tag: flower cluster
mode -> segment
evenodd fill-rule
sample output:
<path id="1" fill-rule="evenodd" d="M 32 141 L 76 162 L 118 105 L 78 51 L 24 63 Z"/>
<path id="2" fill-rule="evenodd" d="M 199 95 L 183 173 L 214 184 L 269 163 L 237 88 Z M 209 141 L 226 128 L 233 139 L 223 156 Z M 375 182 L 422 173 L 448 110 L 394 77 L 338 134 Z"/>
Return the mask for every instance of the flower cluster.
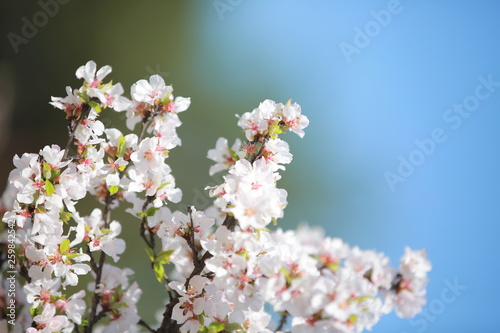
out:
<path id="1" fill-rule="evenodd" d="M 400 317 L 409 318 L 419 312 L 425 303 L 425 288 L 431 267 L 424 250 L 414 251 L 407 248 L 398 268 L 392 268 L 384 254 L 351 247 L 338 238 L 325 237 L 319 230 L 303 227 L 297 231 L 269 230 L 268 225 L 283 217 L 287 201 L 287 192 L 277 187 L 281 171 L 293 160 L 288 143 L 280 137 L 290 131 L 302 138 L 309 121 L 297 103 L 288 102 L 284 104 L 266 100 L 253 110 L 240 116 L 238 121 L 247 141 L 236 140 L 230 148 L 226 138 L 219 138 L 214 149 L 208 150 L 208 158 L 216 162 L 209 170 L 210 176 L 223 171 L 223 183 L 207 189 L 214 199 L 213 206 L 202 212 L 189 205 L 187 212 L 172 211 L 167 205 L 181 201 L 182 194 L 166 161 L 171 150 L 182 143 L 175 130 L 182 124 L 177 114 L 188 109 L 191 99 L 173 96 L 173 90 L 158 74 L 137 82 L 130 88 L 130 98 L 125 97 L 122 84 L 103 81 L 111 72 L 110 65 L 98 69 L 93 60 L 76 70 L 76 76 L 84 81 L 79 89 L 66 88 L 67 97 L 52 97 L 51 105 L 64 111 L 68 124 L 69 139 L 65 148 L 55 145 L 43 147 L 38 153 L 14 157 L 14 168 L 9 177 L 9 185 L 1 201 L 2 221 L 15 227 L 15 260 L 6 260 L 4 233 L 2 237 L 2 270 L 17 270 L 24 281 L 16 297 L 18 320 L 24 332 L 138 332 L 142 327 L 150 332 L 238 332 L 259 333 L 282 332 L 360 332 L 375 325 L 381 316 L 394 310 Z M 123 225 L 111 216 L 121 206 L 134 217 L 153 273 L 165 292 L 166 303 L 157 324 L 149 324 L 142 320 L 137 305 L 142 292 L 130 269 L 114 266 L 126 253 L 126 243 L 120 236 Z M 140 125 L 136 133 L 123 133 L 115 128 L 106 128 L 99 119 L 101 112 L 125 112 L 129 131 Z M 101 204 L 87 216 L 79 211 L 79 201 L 92 196 Z M 7 304 L 6 277 L 0 278 L 0 301 Z M 280 316 L 279 324 L 272 321 L 273 312 Z M 21 331 L 19 326 L 7 327 L 12 331 Z"/>
<path id="2" fill-rule="evenodd" d="M 180 141 L 175 130 L 181 124 L 176 112 L 187 110 L 190 98 L 172 97 L 172 88 L 166 85 L 161 77 L 153 75 L 149 82 L 140 79 L 131 89 L 132 100 L 122 96 L 124 91 L 121 85 L 102 81 L 111 71 L 111 67 L 105 66 L 97 70 L 95 62 L 90 61 L 76 71 L 77 78 L 83 79 L 83 85 L 78 89 L 66 88 L 67 97 L 52 97 L 51 105 L 64 111 L 68 120 L 70 139 L 65 150 L 56 145 L 44 147 L 38 154 L 25 154 L 13 157 L 15 168 L 9 176 L 11 198 L 2 221 L 15 221 L 18 228 L 17 237 L 20 268 L 27 282 L 24 287 L 26 298 L 32 309 L 34 325 L 30 331 L 46 331 L 49 326 L 52 331 L 73 331 L 75 325 L 83 325 L 82 316 L 108 315 L 119 328 L 114 331 L 122 331 L 139 320 L 134 306 L 141 292 L 135 283 L 130 291 L 125 290 L 128 284 L 121 273 L 109 273 L 118 268 L 105 264 L 101 257 L 108 256 L 117 263 L 127 244 L 119 237 L 122 228 L 120 222 L 110 219 L 110 212 L 126 198 L 130 201 L 138 200 L 137 194 L 142 193 L 160 208 L 167 200 L 177 202 L 181 199 L 181 191 L 177 189 L 170 168 L 165 162 L 169 150 L 179 145 Z M 116 128 L 105 128 L 98 118 L 103 109 L 112 109 L 117 112 L 126 111 L 129 116 L 128 122 L 131 127 L 138 118 L 143 125 L 141 137 L 133 133 L 124 135 Z M 68 286 L 79 286 L 79 275 L 88 275 L 91 271 L 96 277 L 97 287 L 82 289 L 67 299 L 62 292 Z M 104 206 L 104 210 L 97 208 L 88 216 L 81 216 L 75 205 L 89 194 L 96 197 Z M 83 298 L 89 291 L 94 294 L 95 301 L 90 310 Z M 70 144 L 75 144 L 76 155 L 69 156 Z M 121 325 L 117 324 L 122 317 L 127 319 Z M 147 132 L 153 136 L 144 137 Z M 121 278 L 118 283 L 112 279 Z"/>
<path id="3" fill-rule="evenodd" d="M 286 168 L 282 165 L 291 162 L 292 158 L 288 144 L 277 136 L 290 130 L 296 133 L 300 136 L 304 135 L 303 129 L 308 125 L 308 118 L 301 114 L 301 109 L 299 105 L 290 101 L 285 105 L 270 100 L 266 100 L 250 113 L 245 113 L 239 120 L 238 124 L 244 131 L 249 142 L 239 152 L 240 146 L 238 140 L 232 148 L 227 147 L 227 139 L 220 138 L 215 149 L 209 151 L 208 157 L 218 163 L 211 168 L 211 172 L 228 169 L 228 175 L 224 177 L 225 182 L 211 190 L 211 194 L 216 197 L 215 206 L 225 213 L 233 215 L 238 222 L 242 229 L 250 228 L 259 229 L 265 228 L 267 224 L 283 216 L 283 210 L 287 203 L 287 192 L 276 187 L 276 181 L 280 179 L 278 171 Z"/>

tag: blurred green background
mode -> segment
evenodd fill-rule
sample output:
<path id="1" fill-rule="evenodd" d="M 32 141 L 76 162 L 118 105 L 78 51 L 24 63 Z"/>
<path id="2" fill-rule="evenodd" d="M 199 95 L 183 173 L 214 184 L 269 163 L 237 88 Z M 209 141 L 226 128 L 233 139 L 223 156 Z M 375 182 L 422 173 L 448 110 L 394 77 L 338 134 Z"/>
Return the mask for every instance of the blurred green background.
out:
<path id="1" fill-rule="evenodd" d="M 43 22 L 43 4 L 51 1 L 0 1 L 0 6 L 0 139 L 1 159 L 0 176 L 5 180 L 12 167 L 12 155 L 36 151 L 48 144 L 64 145 L 67 137 L 63 112 L 49 106 L 50 96 L 64 96 L 66 84 L 76 88 L 81 84 L 74 76 L 75 69 L 92 59 L 99 67 L 108 64 L 114 69 L 109 78 L 122 83 L 126 91 L 137 80 L 158 73 L 174 86 L 175 96 L 192 97 L 191 109 L 179 115 L 184 124 L 177 130 L 184 144 L 172 151 L 168 161 L 183 193 L 182 206 L 194 204 L 201 209 L 209 205 L 202 188 L 217 181 L 208 176 L 206 153 L 221 135 L 233 142 L 236 137 L 243 137 L 234 115 L 250 111 L 266 98 L 284 102 L 293 97 L 311 121 L 304 140 L 287 133 L 294 159 L 278 185 L 289 192 L 289 203 L 280 226 L 291 229 L 303 221 L 324 227 L 328 235 L 341 237 L 352 245 L 385 252 L 395 266 L 406 244 L 416 249 L 427 247 L 433 266 L 428 294 L 427 316 L 405 321 L 389 315 L 372 332 L 497 332 L 498 264 L 500 220 L 499 187 L 500 98 L 495 91 L 455 130 L 443 118 L 446 111 L 475 92 L 479 76 L 492 75 L 494 81 L 500 81 L 498 32 L 500 3 L 492 1 L 367 1 L 224 0 L 170 1 L 62 1 L 56 13 Z M 141 315 L 149 322 L 162 301 L 157 284 L 151 275 L 135 221 L 126 215 L 114 215 L 122 222 L 128 247 L 119 265 L 133 267 L 144 291 L 141 301 Z M 383 174 L 397 171 L 400 155 L 406 158 L 417 149 L 415 141 L 429 138 L 434 128 L 443 128 L 448 138 L 392 192 Z M 9 32 L 22 36 L 24 20 L 42 19 L 36 32 L 16 49 L 9 40 Z M 467 288 L 451 304 L 441 302 L 446 282 L 456 279 Z M 358 30 L 374 29 L 354 54 L 346 55 L 342 42 L 355 46 Z M 399 10 L 377 28 L 376 16 L 392 5 L 397 2 Z M 125 129 L 119 116 L 102 114 L 107 125 Z"/>

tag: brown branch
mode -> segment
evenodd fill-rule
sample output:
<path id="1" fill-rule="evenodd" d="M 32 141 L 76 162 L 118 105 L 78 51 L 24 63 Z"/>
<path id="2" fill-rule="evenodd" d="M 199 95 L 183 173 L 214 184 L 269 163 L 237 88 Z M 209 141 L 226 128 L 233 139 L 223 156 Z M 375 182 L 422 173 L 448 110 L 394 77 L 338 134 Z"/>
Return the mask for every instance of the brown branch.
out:
<path id="1" fill-rule="evenodd" d="M 193 255 L 195 262 L 195 266 L 200 264 L 200 259 L 198 255 L 198 251 L 196 247 L 195 240 L 195 234 L 193 216 L 192 217 L 193 208 L 192 206 L 188 206 L 188 215 L 190 223 L 189 227 L 190 231 L 189 239 L 188 243 L 190 246 L 193 253 Z"/>
<path id="2" fill-rule="evenodd" d="M 154 252 L 155 245 L 154 236 L 152 232 L 152 231 L 147 224 L 147 218 L 146 214 L 148 206 L 154 200 L 154 196 L 147 196 L 142 208 L 142 213 L 144 213 L 144 215 L 142 218 L 140 228 L 140 234 L 143 239 L 148 247 L 150 247 Z M 149 233 L 149 241 L 146 237 L 146 229 Z"/>
<path id="3" fill-rule="evenodd" d="M 253 164 L 262 154 L 263 150 L 264 152 L 266 142 L 269 140 L 270 136 L 267 134 L 263 137 L 259 151 L 254 156 L 253 155 L 249 161 Z M 251 142 L 254 144 L 257 143 L 255 140 Z"/>
<path id="4" fill-rule="evenodd" d="M 98 267 L 95 262 L 92 252 L 91 253 L 90 248 L 87 243 L 86 248 L 87 251 L 86 251 L 90 258 L 90 263 L 93 271 L 97 273 L 98 269 Z"/>
<path id="5" fill-rule="evenodd" d="M 97 291 L 98 287 L 101 282 L 102 273 L 102 269 L 105 261 L 105 256 L 104 252 L 101 252 L 98 268 L 96 272 L 96 278 L 95 282 L 94 293 L 92 301 L 91 311 L 89 315 L 89 325 L 85 327 L 85 333 L 91 333 L 94 326 L 100 318 L 100 316 L 96 316 L 97 308 L 100 301 L 100 295 Z"/>
<path id="6" fill-rule="evenodd" d="M 179 332 L 179 328 L 180 326 L 176 321 L 172 319 L 173 308 L 176 306 L 179 301 L 179 295 L 177 294 L 167 305 L 165 311 L 163 315 L 163 319 L 161 325 L 157 331 L 155 332 L 160 333 L 175 333 Z"/>
<path id="7" fill-rule="evenodd" d="M 146 130 L 152 122 L 155 116 L 159 114 L 161 110 L 160 106 L 158 104 L 156 107 L 155 105 L 155 110 L 152 112 L 148 112 L 147 116 L 144 117 L 141 122 L 142 126 L 138 141 L 139 144 L 142 140 L 146 132 Z"/>
<path id="8" fill-rule="evenodd" d="M 142 239 L 143 239 L 147 246 L 154 250 L 154 247 L 150 242 L 146 236 L 146 227 L 147 223 L 146 218 L 143 218 L 140 225 L 140 235 Z"/>
<path id="9" fill-rule="evenodd" d="M 82 109 L 79 117 L 75 120 L 69 119 L 68 123 L 68 127 L 69 137 L 66 145 L 64 154 L 62 158 L 62 160 L 66 160 L 68 156 L 69 152 L 69 149 L 74 139 L 76 131 L 81 122 L 85 119 L 86 119 L 91 109 L 90 105 L 86 103 L 85 103 L 83 104 L 82 105 Z"/>
<path id="10" fill-rule="evenodd" d="M 20 265 L 20 275 L 25 279 L 27 283 L 31 283 L 31 277 L 29 275 L 28 270 L 24 264 L 22 265 Z"/>
<path id="11" fill-rule="evenodd" d="M 92 265 L 96 275 L 94 295 L 93 294 L 91 310 L 89 314 L 89 325 L 85 327 L 85 333 L 91 333 L 94 325 L 101 319 L 105 316 L 106 312 L 100 311 L 102 312 L 96 315 L 98 306 L 100 301 L 100 293 L 96 292 L 101 282 L 102 274 L 106 255 L 102 250 L 101 252 L 98 264 L 96 268 L 95 261 L 93 265 Z M 105 198 L 104 217 L 104 222 L 105 228 L 108 228 L 111 221 L 111 205 L 115 197 L 108 193 Z"/>

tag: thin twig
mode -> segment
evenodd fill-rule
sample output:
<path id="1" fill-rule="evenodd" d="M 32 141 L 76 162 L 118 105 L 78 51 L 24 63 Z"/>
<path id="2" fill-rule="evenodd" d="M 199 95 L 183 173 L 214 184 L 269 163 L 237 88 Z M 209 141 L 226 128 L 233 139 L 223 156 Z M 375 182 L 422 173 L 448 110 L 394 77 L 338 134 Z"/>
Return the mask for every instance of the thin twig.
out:
<path id="1" fill-rule="evenodd" d="M 142 122 L 142 126 L 138 141 L 139 145 L 142 140 L 146 131 L 147 128 L 149 124 L 148 123 L 148 119 L 146 118 L 144 118 Z"/>
<path id="2" fill-rule="evenodd" d="M 69 121 L 68 125 L 69 137 L 66 145 L 64 154 L 62 160 L 66 160 L 68 156 L 69 152 L 69 149 L 73 141 L 78 127 L 83 120 L 86 119 L 91 109 L 89 104 L 85 103 L 83 104 L 82 105 L 82 109 L 80 115 L 76 121 L 70 120 Z"/>
<path id="3" fill-rule="evenodd" d="M 195 236 L 194 223 L 192 214 L 193 212 L 193 208 L 192 206 L 188 206 L 188 214 L 190 222 L 190 227 L 189 225 L 190 231 L 190 241 L 188 242 L 193 252 L 193 256 L 195 261 L 195 265 L 200 263 L 200 259 L 198 255 L 198 251 L 196 247 L 195 240 Z"/>
<path id="4" fill-rule="evenodd" d="M 95 262 L 94 258 L 91 251 L 90 252 L 90 248 L 87 243 L 86 250 L 88 251 L 86 251 L 90 258 L 90 263 L 93 271 L 97 273 L 98 267 Z"/>
<path id="5" fill-rule="evenodd" d="M 281 315 L 279 324 L 275 331 L 275 333 L 282 330 L 287 321 L 288 317 L 288 313 L 286 311 L 281 314 Z"/>
<path id="6" fill-rule="evenodd" d="M 156 331 L 147 324 L 144 320 L 140 319 L 138 323 L 138 325 L 142 326 L 143 327 L 149 331 L 150 332 L 155 333 Z"/>
<path id="7" fill-rule="evenodd" d="M 253 164 L 261 155 L 265 148 L 265 145 L 266 143 L 269 139 L 270 138 L 268 134 L 266 135 L 265 135 L 261 143 L 260 149 L 259 150 L 250 160 L 251 163 Z"/>

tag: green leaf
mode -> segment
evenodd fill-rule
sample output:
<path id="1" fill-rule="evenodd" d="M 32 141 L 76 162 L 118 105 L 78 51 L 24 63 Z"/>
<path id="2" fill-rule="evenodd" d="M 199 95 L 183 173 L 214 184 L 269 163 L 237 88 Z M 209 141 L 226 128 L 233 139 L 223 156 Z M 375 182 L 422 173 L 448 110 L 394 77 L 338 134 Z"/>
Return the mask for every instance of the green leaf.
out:
<path id="1" fill-rule="evenodd" d="M 228 150 L 232 158 L 236 161 L 238 161 L 240 158 L 238 154 L 233 150 L 230 148 L 228 148 Z"/>
<path id="2" fill-rule="evenodd" d="M 63 209 L 61 209 L 60 216 L 60 220 L 65 223 L 68 223 L 70 219 L 73 215 L 72 213 L 68 212 Z"/>
<path id="3" fill-rule="evenodd" d="M 61 172 L 59 169 L 52 169 L 51 172 L 51 180 L 55 179 L 55 178 L 59 177 L 59 176 Z"/>
<path id="4" fill-rule="evenodd" d="M 70 240 L 68 239 L 66 239 L 60 244 L 59 249 L 60 253 L 66 253 L 70 248 Z"/>
<path id="5" fill-rule="evenodd" d="M 225 329 L 226 325 L 225 323 L 217 322 L 213 322 L 208 326 L 209 332 L 210 333 L 217 333 L 222 331 Z"/>
<path id="6" fill-rule="evenodd" d="M 86 102 L 88 99 L 88 95 L 85 93 L 77 93 L 77 94 L 80 98 L 82 102 Z"/>
<path id="7" fill-rule="evenodd" d="M 106 91 L 110 88 L 111 88 L 113 84 L 112 82 L 114 81 L 111 81 L 105 84 L 101 84 L 99 88 L 102 91 Z"/>
<path id="8" fill-rule="evenodd" d="M 127 303 L 123 302 L 116 302 L 118 303 L 113 304 L 113 308 L 127 308 L 129 307 Z"/>
<path id="9" fill-rule="evenodd" d="M 248 254 L 251 253 L 247 250 L 243 250 L 245 251 L 241 251 L 237 253 L 239 255 L 243 257 L 248 259 Z"/>
<path id="10" fill-rule="evenodd" d="M 169 259 L 172 254 L 173 254 L 174 250 L 167 250 L 169 251 L 164 251 L 160 252 L 156 258 L 154 259 L 155 264 L 164 264 L 169 263 Z"/>
<path id="11" fill-rule="evenodd" d="M 46 180 L 45 183 L 45 189 L 48 195 L 49 196 L 53 196 L 51 195 L 55 192 L 55 188 L 54 185 L 49 181 L 51 180 Z"/>
<path id="12" fill-rule="evenodd" d="M 98 102 L 92 101 L 88 101 L 88 105 L 92 108 L 98 113 L 101 113 L 101 108 L 100 104 L 96 103 Z"/>
<path id="13" fill-rule="evenodd" d="M 159 208 L 151 207 L 146 211 L 146 216 L 154 216 L 156 212 L 158 209 Z"/>
<path id="14" fill-rule="evenodd" d="M 82 320 L 82 321 L 81 325 L 85 327 L 85 326 L 89 326 L 89 324 L 88 320 Z"/>
<path id="15" fill-rule="evenodd" d="M 340 263 L 332 262 L 331 262 L 326 265 L 327 269 L 328 269 L 333 272 L 336 272 L 338 269 L 340 265 Z"/>
<path id="16" fill-rule="evenodd" d="M 29 311 L 31 316 L 33 317 L 34 316 L 36 312 L 36 308 L 30 307 Z"/>
<path id="17" fill-rule="evenodd" d="M 360 296 L 362 297 L 358 297 L 354 299 L 359 303 L 361 303 L 367 300 L 372 299 L 372 297 L 370 296 Z"/>
<path id="18" fill-rule="evenodd" d="M 154 267 L 155 275 L 157 279 L 160 283 L 162 283 L 164 278 L 164 268 L 162 264 L 156 263 L 155 262 Z"/>
<path id="19" fill-rule="evenodd" d="M 126 142 L 124 136 L 122 136 L 124 135 L 120 136 L 118 143 L 117 152 L 116 154 L 117 158 L 122 157 L 125 155 L 126 147 Z"/>
<path id="20" fill-rule="evenodd" d="M 242 326 L 240 324 L 236 323 L 230 323 L 232 324 L 227 324 L 225 328 L 225 329 L 227 332 L 231 332 L 239 330 L 243 329 L 242 328 Z"/>
<path id="21" fill-rule="evenodd" d="M 112 232 L 110 229 L 106 228 L 104 229 L 102 229 L 100 230 L 103 235 L 104 235 L 108 234 Z"/>
<path id="22" fill-rule="evenodd" d="M 172 184 L 169 182 L 164 182 L 163 184 L 162 182 L 158 188 L 158 190 L 162 188 L 167 185 Z"/>
<path id="23" fill-rule="evenodd" d="M 46 210 L 47 209 L 43 206 L 36 206 L 36 210 L 41 213 L 45 212 Z"/>
<path id="24" fill-rule="evenodd" d="M 279 124 L 280 122 L 281 121 L 277 120 L 270 125 L 269 130 L 269 135 L 273 138 L 277 137 L 276 136 L 276 135 L 284 133 L 282 128 Z"/>
<path id="25" fill-rule="evenodd" d="M 51 179 L 52 175 L 52 169 L 50 165 L 46 162 L 44 160 L 43 165 L 43 175 L 44 179 L 49 180 Z"/>
<path id="26" fill-rule="evenodd" d="M 287 269 L 283 267 L 280 270 L 283 275 L 284 275 L 287 282 L 287 283 L 291 285 L 292 281 L 291 277 Z"/>
<path id="27" fill-rule="evenodd" d="M 80 256 L 83 254 L 77 253 L 67 253 L 66 256 L 68 259 L 72 259 Z"/>
<path id="28" fill-rule="evenodd" d="M 151 262 L 154 262 L 155 260 L 155 256 L 153 250 L 149 247 L 148 247 L 145 249 L 147 253 L 149 258 L 150 258 Z"/>
<path id="29" fill-rule="evenodd" d="M 119 187 L 117 186 L 112 186 L 108 188 L 110 195 L 114 195 L 115 194 L 119 191 Z"/>

